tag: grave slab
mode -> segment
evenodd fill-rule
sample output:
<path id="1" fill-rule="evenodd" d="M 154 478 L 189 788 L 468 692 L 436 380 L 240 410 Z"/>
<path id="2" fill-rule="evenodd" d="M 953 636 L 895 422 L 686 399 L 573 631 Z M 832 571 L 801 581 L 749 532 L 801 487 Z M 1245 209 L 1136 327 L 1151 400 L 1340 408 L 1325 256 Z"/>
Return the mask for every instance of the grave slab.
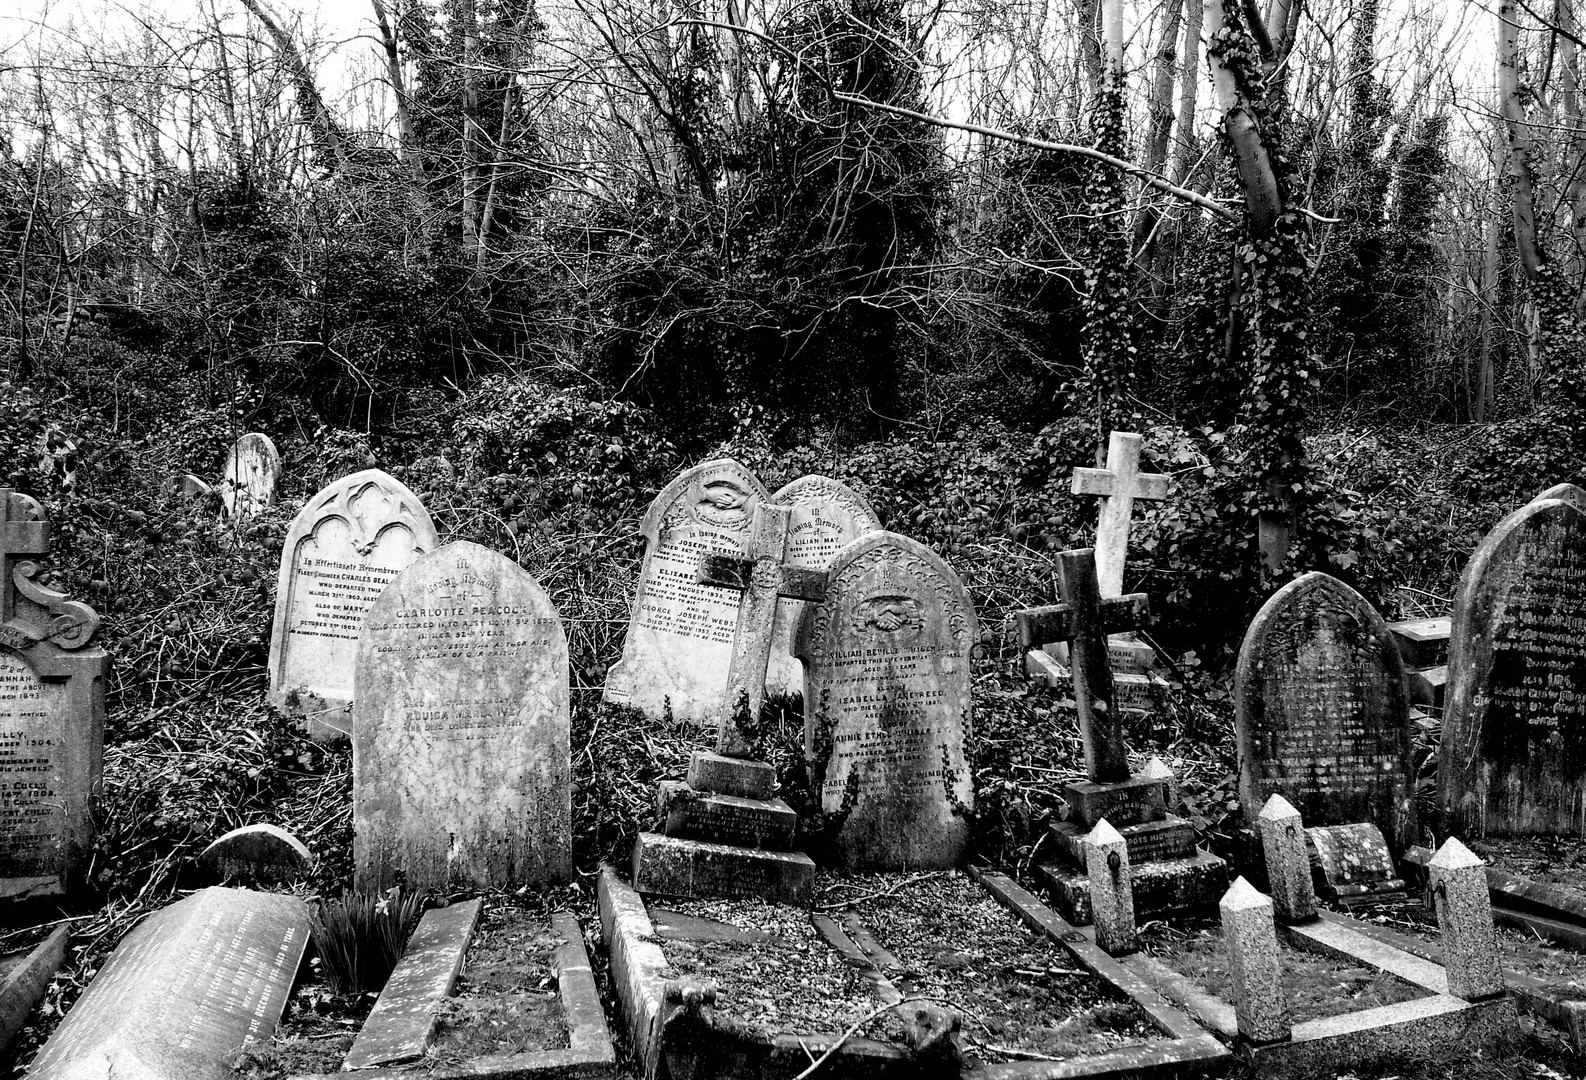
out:
<path id="1" fill-rule="evenodd" d="M 296 975 L 308 937 L 308 908 L 294 897 L 213 886 L 147 917 L 125 937 L 47 1042 L 29 1070 L 30 1080 L 110 1080 L 125 1077 L 181 1077 L 185 1080 L 223 1080 L 231 1076 L 230 1064 L 246 1043 L 268 1038 L 279 1018 Z"/>
<path id="2" fill-rule="evenodd" d="M 747 556 L 755 507 L 769 498 L 763 485 L 747 468 L 729 459 L 716 459 L 684 471 L 654 498 L 640 526 L 647 545 L 621 659 L 607 672 L 604 700 L 637 708 L 654 719 L 703 726 L 717 725 L 728 676 L 742 596 L 698 581 L 701 558 L 713 554 Z"/>
<path id="3" fill-rule="evenodd" d="M 706 840 L 729 845 L 785 851 L 791 848 L 797 823 L 797 814 L 781 799 L 760 800 L 697 791 L 683 782 L 661 782 L 659 796 L 663 833 L 684 839 Z"/>
<path id="4" fill-rule="evenodd" d="M 558 614 L 539 582 L 504 555 L 465 541 L 441 547 L 398 573 L 368 613 L 359 645 L 355 682 L 353 777 L 355 882 L 362 891 L 385 891 L 404 877 L 407 888 L 444 890 L 457 883 L 483 888 L 566 881 L 572 874 L 568 644 Z"/>
<path id="5" fill-rule="evenodd" d="M 224 881 L 239 879 L 262 883 L 288 883 L 298 880 L 313 863 L 312 854 L 302 842 L 285 830 L 272 824 L 254 824 L 231 830 L 208 845 L 200 855 L 199 860 L 214 869 Z"/>
<path id="6" fill-rule="evenodd" d="M 1402 661 L 1383 620 L 1366 600 L 1346 584 L 1320 572 L 1310 572 L 1279 589 L 1262 607 L 1247 630 L 1236 669 L 1236 723 L 1242 808 L 1249 826 L 1256 829 L 1259 810 L 1272 794 L 1282 794 L 1312 826 L 1369 822 L 1379 826 L 1395 851 L 1404 851 L 1416 838 L 1409 711 Z"/>
<path id="7" fill-rule="evenodd" d="M 774 796 L 777 783 L 775 769 L 767 762 L 752 759 L 731 757 L 711 752 L 697 751 L 691 754 L 687 777 L 688 785 L 698 791 L 766 801 Z"/>
<path id="8" fill-rule="evenodd" d="M 1192 856 L 1141 863 L 1131 868 L 1133 900 L 1137 919 L 1145 920 L 1202 910 L 1214 904 L 1228 884 L 1228 865 L 1222 858 L 1208 852 L 1198 851 Z M 1049 889 L 1058 910 L 1069 923 L 1087 925 L 1092 919 L 1088 877 L 1080 866 L 1054 859 L 1035 863 L 1034 876 Z"/>
<path id="9" fill-rule="evenodd" d="M 349 1051 L 342 1069 L 356 1070 L 422 1059 L 434 1039 L 441 1002 L 451 995 L 481 914 L 482 900 L 477 899 L 426 911 L 412 934 L 402 955 Z"/>
<path id="10" fill-rule="evenodd" d="M 1163 819 L 1166 815 L 1165 780 L 1137 775 L 1126 780 L 1109 783 L 1100 783 L 1087 780 L 1062 785 L 1061 794 L 1069 806 L 1072 819 L 1085 829 L 1092 828 L 1103 818 L 1124 825 L 1135 825 Z"/>
<path id="11" fill-rule="evenodd" d="M 1586 832 L 1586 699 L 1576 689 L 1586 684 L 1586 588 L 1586 513 L 1561 500 L 1535 501 L 1509 515 L 1485 537 L 1463 570 L 1457 594 L 1450 648 L 1447 705 L 1439 757 L 1439 794 L 1446 831 L 1469 837 L 1548 834 L 1578 836 Z"/>
<path id="12" fill-rule="evenodd" d="M 633 851 L 634 887 L 644 893 L 692 897 L 754 898 L 794 906 L 808 906 L 815 877 L 815 863 L 802 852 L 765 850 L 640 832 Z"/>
<path id="13" fill-rule="evenodd" d="M 235 521 L 255 517 L 276 502 L 276 490 L 281 468 L 281 457 L 272 440 L 266 435 L 256 432 L 243 435 L 234 443 L 227 457 L 221 489 L 221 500 L 226 516 Z"/>
<path id="14" fill-rule="evenodd" d="M 338 480 L 313 496 L 294 518 L 283 543 L 268 664 L 271 703 L 291 715 L 302 717 L 305 729 L 316 738 L 335 739 L 350 737 L 350 708 L 360 632 L 365 615 L 398 572 L 440 545 L 428 510 L 406 486 L 378 469 L 369 469 Z"/>
<path id="15" fill-rule="evenodd" d="M 972 722 L 970 649 L 980 640 L 974 607 L 956 574 L 935 552 L 911 539 L 888 532 L 871 532 L 843 547 L 832 562 L 824 598 L 810 606 L 800 626 L 797 652 L 806 665 L 805 749 L 813 784 L 833 842 L 833 862 L 848 870 L 926 869 L 956 866 L 968 840 L 975 796 L 965 748 Z"/>
<path id="16" fill-rule="evenodd" d="M 1177 858 L 1190 858 L 1196 854 L 1196 834 L 1193 826 L 1187 819 L 1168 818 L 1161 820 L 1126 826 L 1117 830 L 1126 843 L 1130 862 L 1137 867 L 1145 862 Z M 1061 822 L 1048 829 L 1053 848 L 1076 866 L 1083 862 L 1084 854 L 1081 841 L 1086 832 L 1072 822 Z"/>

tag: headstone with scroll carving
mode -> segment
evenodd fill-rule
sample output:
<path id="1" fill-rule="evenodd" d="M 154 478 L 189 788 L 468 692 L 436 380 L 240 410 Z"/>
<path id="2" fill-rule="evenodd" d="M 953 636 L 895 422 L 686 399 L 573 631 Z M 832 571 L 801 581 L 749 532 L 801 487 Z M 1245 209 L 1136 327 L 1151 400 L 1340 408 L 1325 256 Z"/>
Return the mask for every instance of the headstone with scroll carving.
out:
<path id="1" fill-rule="evenodd" d="M 104 741 L 105 685 L 110 658 L 93 640 L 101 621 L 93 609 L 41 584 L 41 559 L 49 553 L 49 526 L 38 503 L 29 497 L 0 487 L 0 899 L 61 894 L 80 886 L 92 855 L 94 831 L 90 807 L 100 792 Z"/>
<path id="2" fill-rule="evenodd" d="M 212 886 L 149 916 L 124 938 L 41 1050 L 27 1074 L 33 1080 L 118 1080 L 122 1078 L 181 1078 L 185 1080 L 227 1080 L 235 1057 L 250 1042 L 267 1042 L 286 1004 L 309 934 L 307 906 L 297 897 Z"/>
<path id="3" fill-rule="evenodd" d="M 221 489 L 222 504 L 227 516 L 234 520 L 243 520 L 256 515 L 275 503 L 281 464 L 280 455 L 272 440 L 262 433 L 253 432 L 241 436 L 234 444 L 228 454 Z"/>
<path id="4" fill-rule="evenodd" d="M 1448 702 L 1439 754 L 1439 793 L 1447 830 L 1471 837 L 1487 835 L 1586 835 L 1586 515 L 1570 501 L 1539 498 L 1506 517 L 1485 537 L 1465 567 L 1456 598 L 1449 652 Z"/>
<path id="5" fill-rule="evenodd" d="M 980 638 L 973 604 L 953 570 L 930 548 L 894 533 L 877 530 L 846 544 L 832 561 L 824 600 L 812 603 L 801 623 L 796 651 L 805 664 L 806 749 L 827 831 L 834 839 L 833 860 L 848 870 L 949 868 L 959 861 L 968 838 L 974 799 L 973 782 L 964 751 L 972 723 L 970 650 Z"/>
<path id="6" fill-rule="evenodd" d="M 660 492 L 652 502 L 640 526 L 647 545 L 621 658 L 607 673 L 604 699 L 609 702 L 633 706 L 653 717 L 702 726 L 718 724 L 730 666 L 742 594 L 701 584 L 697 576 L 702 556 L 712 554 L 747 556 L 755 505 L 768 498 L 764 486 L 747 468 L 729 459 L 715 459 L 687 470 Z"/>
<path id="7" fill-rule="evenodd" d="M 398 574 L 367 615 L 357 658 L 354 710 L 354 862 L 357 888 L 373 893 L 403 882 L 409 889 L 486 888 L 565 881 L 571 876 L 570 831 L 571 806 L 568 649 L 559 614 L 538 582 L 509 558 L 476 544 L 461 541 L 441 547 Z"/>
<path id="8" fill-rule="evenodd" d="M 409 488 L 380 470 L 369 469 L 338 480 L 314 495 L 296 516 L 286 536 L 281 557 L 269 661 L 271 699 L 279 708 L 303 718 L 306 729 L 318 738 L 347 736 L 350 723 L 347 711 L 353 696 L 353 673 L 363 617 L 395 574 L 438 546 L 437 533 L 427 510 Z"/>
<path id="9" fill-rule="evenodd" d="M 824 570 L 841 547 L 867 532 L 881 529 L 880 519 L 865 498 L 842 482 L 818 475 L 806 475 L 782 487 L 771 497 L 775 504 L 788 506 L 791 512 L 783 565 L 803 569 Z M 778 599 L 765 689 L 768 697 L 803 694 L 803 668 L 793 654 L 794 635 L 807 601 L 785 597 Z"/>
<path id="10" fill-rule="evenodd" d="M 1409 706 L 1401 657 L 1384 620 L 1364 597 L 1344 583 L 1324 573 L 1311 572 L 1280 588 L 1258 612 L 1245 636 L 1236 671 L 1236 720 L 1241 802 L 1247 822 L 1256 829 L 1259 812 L 1273 794 L 1281 794 L 1311 825 L 1375 824 L 1398 853 L 1416 841 Z"/>

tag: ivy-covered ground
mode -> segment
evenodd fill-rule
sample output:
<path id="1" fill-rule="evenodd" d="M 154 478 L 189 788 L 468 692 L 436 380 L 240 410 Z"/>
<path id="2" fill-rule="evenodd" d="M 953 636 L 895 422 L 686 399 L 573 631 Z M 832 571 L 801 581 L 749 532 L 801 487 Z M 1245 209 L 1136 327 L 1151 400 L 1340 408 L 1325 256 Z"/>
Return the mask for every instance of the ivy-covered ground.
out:
<path id="1" fill-rule="evenodd" d="M 888 527 L 932 545 L 964 578 L 982 618 L 975 684 L 976 857 L 1023 872 L 1058 805 L 1057 786 L 1082 770 L 1072 702 L 1023 683 L 1009 612 L 1056 595 L 1054 552 L 1087 544 L 1095 507 L 1068 493 L 1071 468 L 1092 463 L 1095 435 L 1072 420 L 1021 432 L 983 415 L 944 428 L 905 427 L 883 440 L 840 443 L 816 430 L 775 445 L 751 412 L 722 445 L 682 451 L 642 409 L 496 376 L 414 414 L 406 429 L 378 440 L 261 411 L 246 423 L 198 395 L 157 389 L 159 371 L 133 377 L 102 370 L 0 389 L 0 480 L 41 500 L 53 524 L 53 585 L 93 604 L 105 617 L 100 639 L 112 655 L 105 783 L 91 894 L 70 911 L 78 950 L 21 1040 L 12 1067 L 22 1067 L 127 929 L 142 915 L 207 880 L 194 858 L 211 839 L 236 825 L 270 821 L 294 831 L 319 859 L 308 893 L 338 896 L 350 879 L 351 817 L 349 752 L 308 742 L 265 705 L 265 664 L 280 545 L 294 508 L 330 479 L 377 464 L 422 493 L 445 540 L 470 539 L 512 555 L 545 585 L 569 629 L 572 670 L 576 901 L 592 914 L 592 875 L 602 860 L 621 859 L 651 813 L 656 780 L 679 776 L 704 735 L 663 730 L 630 712 L 598 704 L 605 668 L 617 658 L 642 547 L 634 532 L 649 498 L 686 464 L 727 453 L 752 466 L 771 489 L 809 471 L 845 479 L 870 497 Z M 1568 437 L 1520 421 L 1507 427 L 1369 428 L 1339 422 L 1308 437 L 1307 517 L 1293 548 L 1295 570 L 1326 569 L 1360 588 L 1390 618 L 1446 613 L 1459 570 L 1485 529 L 1539 489 L 1582 477 Z M 1166 423 L 1145 431 L 1150 467 L 1175 475 L 1174 495 L 1162 504 L 1139 504 L 1127 587 L 1149 592 L 1156 620 L 1148 635 L 1169 664 L 1177 687 L 1150 729 L 1133 732 L 1136 752 L 1162 754 L 1180 775 L 1186 810 L 1218 845 L 1236 811 L 1229 662 L 1250 616 L 1272 586 L 1255 573 L 1253 504 L 1241 496 L 1220 437 Z M 171 495 L 169 479 L 189 470 L 216 482 L 230 441 L 250 428 L 271 433 L 285 457 L 279 507 L 238 528 L 222 521 L 217 502 Z M 1543 1029 L 1509 1061 L 1472 1064 L 1465 1077 L 1559 1076 L 1558 1042 Z M 803 783 L 797 713 L 776 707 L 770 754 L 794 803 Z M 1429 809 L 1436 718 L 1421 729 L 1416 752 Z M 13 923 L 0 943 L 23 941 L 29 927 Z"/>

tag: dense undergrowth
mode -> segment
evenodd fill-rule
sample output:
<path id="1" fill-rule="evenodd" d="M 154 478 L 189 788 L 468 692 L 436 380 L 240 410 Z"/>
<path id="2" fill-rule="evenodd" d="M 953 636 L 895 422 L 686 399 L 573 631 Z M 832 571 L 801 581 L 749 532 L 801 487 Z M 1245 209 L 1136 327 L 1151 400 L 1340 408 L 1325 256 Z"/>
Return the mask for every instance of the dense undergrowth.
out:
<path id="1" fill-rule="evenodd" d="M 617 659 L 642 548 L 634 530 L 649 500 L 682 466 L 727 453 L 751 466 L 771 490 L 808 471 L 843 478 L 870 497 L 887 526 L 937 548 L 963 577 L 981 616 L 974 685 L 977 857 L 1024 868 L 1058 806 L 1057 785 L 1082 769 L 1072 704 L 1063 694 L 1024 685 L 1009 612 L 1056 596 L 1055 552 L 1089 543 L 1095 506 L 1068 493 L 1072 467 L 1093 462 L 1094 434 L 1071 419 L 1026 431 L 991 416 L 963 417 L 951 430 L 902 425 L 886 439 L 848 442 L 829 432 L 776 441 L 751 412 L 716 446 L 675 446 L 662 420 L 637 407 L 498 376 L 428 405 L 424 423 L 405 433 L 363 434 L 296 422 L 290 401 L 231 410 L 208 406 L 191 384 L 145 376 L 106 383 L 86 367 L 24 386 L 0 384 L 0 480 L 42 501 L 53 525 L 53 582 L 103 613 L 102 643 L 112 653 L 105 786 L 90 895 L 78 910 L 80 952 L 23 1042 L 22 1061 L 137 917 L 208 880 L 194 859 L 209 841 L 236 825 L 270 821 L 296 832 L 319 859 L 309 888 L 338 896 L 351 875 L 350 759 L 346 748 L 311 743 L 265 705 L 265 667 L 280 545 L 293 512 L 313 491 L 341 474 L 378 464 L 410 484 L 430 506 L 444 540 L 473 540 L 511 555 L 545 585 L 567 625 L 573 671 L 574 859 L 585 881 L 603 859 L 619 860 L 652 813 L 655 781 L 680 776 L 703 733 L 665 730 L 630 711 L 598 704 L 605 668 Z M 1580 476 L 1562 447 L 1520 420 L 1506 427 L 1320 429 L 1306 440 L 1311 469 L 1292 570 L 1324 569 L 1359 587 L 1389 618 L 1446 612 L 1459 570 L 1485 529 L 1541 487 Z M 1144 432 L 1150 467 L 1174 475 L 1173 495 L 1161 504 L 1138 503 L 1127 589 L 1149 592 L 1155 618 L 1149 633 L 1176 678 L 1166 709 L 1133 738 L 1138 753 L 1162 753 L 1180 774 L 1186 811 L 1216 835 L 1236 810 L 1229 663 L 1249 618 L 1273 585 L 1256 572 L 1252 506 L 1242 501 L 1222 437 L 1165 422 Z M 169 481 L 189 470 L 216 482 L 230 441 L 251 428 L 270 432 L 285 458 L 279 506 L 239 527 L 223 521 L 217 499 L 178 495 Z M 772 758 L 795 805 L 803 784 L 799 715 L 781 702 L 772 704 Z M 1421 760 L 1427 785 L 1436 723 L 1424 724 Z"/>

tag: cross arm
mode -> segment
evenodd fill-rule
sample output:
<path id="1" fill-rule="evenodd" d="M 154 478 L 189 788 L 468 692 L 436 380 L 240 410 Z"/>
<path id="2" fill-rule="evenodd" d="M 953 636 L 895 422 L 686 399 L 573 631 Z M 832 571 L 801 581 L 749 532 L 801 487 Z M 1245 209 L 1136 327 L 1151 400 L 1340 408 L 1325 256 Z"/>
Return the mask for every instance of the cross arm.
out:
<path id="1" fill-rule="evenodd" d="M 1065 603 L 1016 611 L 1015 615 L 1022 647 L 1034 648 L 1049 642 L 1072 640 L 1079 631 L 1073 606 Z M 1101 600 L 1099 606 L 1101 633 L 1108 634 L 1138 629 L 1149 620 L 1149 599 L 1146 593 L 1135 593 Z"/>
<path id="2" fill-rule="evenodd" d="M 703 584 L 737 589 L 741 591 L 750 589 L 756 561 L 731 554 L 717 554 L 702 555 L 696 580 Z M 777 591 L 779 596 L 797 599 L 818 601 L 824 597 L 827 583 L 826 571 L 783 566 L 779 568 Z"/>
<path id="3" fill-rule="evenodd" d="M 1115 494 L 1115 475 L 1111 469 L 1076 468 L 1072 475 L 1071 491 L 1075 495 L 1111 496 Z M 1172 478 L 1164 474 L 1139 473 L 1134 476 L 1133 490 L 1127 493 L 1133 498 L 1151 500 L 1162 500 L 1168 498 Z"/>

